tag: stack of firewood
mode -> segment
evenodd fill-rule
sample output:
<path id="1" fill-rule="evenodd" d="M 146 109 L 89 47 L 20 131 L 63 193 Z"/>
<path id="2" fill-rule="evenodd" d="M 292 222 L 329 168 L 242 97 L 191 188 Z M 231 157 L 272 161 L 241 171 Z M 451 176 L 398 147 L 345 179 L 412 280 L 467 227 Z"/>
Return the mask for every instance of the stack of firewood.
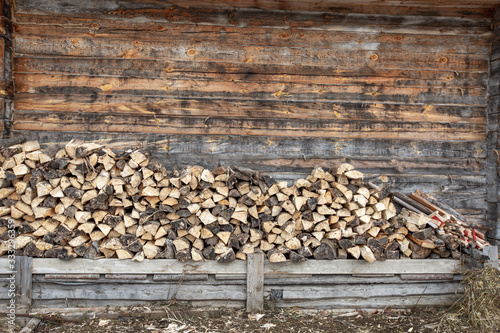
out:
<path id="1" fill-rule="evenodd" d="M 42 151 L 37 141 L 28 142 L 3 149 L 0 159 L 0 231 L 1 235 L 0 255 L 6 254 L 9 223 L 14 223 L 18 235 L 15 240 L 16 252 L 21 255 L 67 259 L 78 257 L 131 259 L 176 258 L 181 261 L 217 260 L 222 263 L 245 258 L 247 254 L 263 251 L 271 262 L 300 261 L 308 259 L 362 258 L 369 261 L 401 258 L 457 257 L 461 238 L 446 229 L 448 225 L 438 225 L 425 215 L 403 210 L 399 216 L 391 198 L 383 195 L 380 188 L 366 185 L 362 180 L 363 174 L 347 163 L 328 171 L 316 166 L 307 178 L 294 180 L 293 184 L 278 182 L 254 170 L 218 167 L 212 171 L 199 166 L 189 166 L 169 171 L 144 149 L 130 150 L 118 155 L 102 145 L 73 140 L 64 147 L 52 153 Z"/>

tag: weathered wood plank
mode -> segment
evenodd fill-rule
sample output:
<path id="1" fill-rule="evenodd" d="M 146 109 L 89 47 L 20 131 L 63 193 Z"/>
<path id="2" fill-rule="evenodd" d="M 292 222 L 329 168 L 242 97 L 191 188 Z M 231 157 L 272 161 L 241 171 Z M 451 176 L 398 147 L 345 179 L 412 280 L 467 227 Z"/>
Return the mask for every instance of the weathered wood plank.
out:
<path id="1" fill-rule="evenodd" d="M 399 122 L 373 121 L 366 120 L 356 121 L 346 120 L 282 119 L 248 118 L 244 119 L 219 117 L 178 117 L 147 115 L 140 115 L 128 116 L 124 114 L 111 114 L 59 112 L 55 113 L 15 110 L 13 125 L 14 130 L 76 131 L 140 132 L 166 134 L 245 135 L 266 135 L 316 137 L 336 136 L 346 138 L 415 139 L 424 135 L 434 140 L 483 140 L 486 127 L 482 124 L 460 123 L 427 123 L 403 121 Z"/>
<path id="2" fill-rule="evenodd" d="M 463 293 L 464 286 L 457 282 L 444 282 L 440 283 L 417 283 L 405 285 L 406 284 L 384 284 L 362 285 L 354 284 L 326 286 L 309 286 L 305 285 L 299 286 L 282 286 L 283 290 L 283 300 L 311 300 L 334 299 L 363 298 L 367 299 L 377 297 L 399 297 L 403 298 L 408 296 L 429 295 L 434 295 L 458 293 Z M 277 286 L 273 286 L 273 289 L 280 288 Z M 269 292 L 270 288 L 266 288 L 266 291 Z"/>
<path id="3" fill-rule="evenodd" d="M 129 274 L 139 271 L 144 274 L 213 274 L 225 272 L 246 273 L 246 262 L 240 261 L 224 264 L 212 261 L 202 262 L 190 262 L 186 264 L 173 260 L 167 259 L 145 260 L 140 263 L 115 259 L 109 259 L 103 260 L 104 265 L 98 265 L 99 261 L 84 259 L 74 259 L 67 262 L 57 259 L 33 258 L 33 274 L 72 274 L 78 273 L 97 274 Z"/>
<path id="4" fill-rule="evenodd" d="M 500 141 L 499 130 L 500 126 L 499 111 L 500 97 L 498 94 L 500 90 L 498 78 L 500 74 L 499 61 L 495 61 L 496 54 L 492 51 L 490 74 L 490 80 L 488 86 L 489 102 L 487 114 L 487 135 L 486 139 L 488 156 L 486 160 L 487 198 L 487 225 L 490 229 L 486 235 L 495 245 L 500 239 L 500 224 L 498 224 L 500 203 L 500 196 L 498 195 L 500 188 L 498 184 L 499 180 L 500 160 L 498 153 L 500 146 Z M 492 44 L 492 48 L 497 48 L 500 44 L 500 32 L 497 27 L 494 31 L 494 38 Z M 495 27 L 500 23 L 500 9 L 497 8 L 493 19 L 492 26 Z"/>
<path id="5" fill-rule="evenodd" d="M 393 140 L 381 139 L 375 140 L 349 139 L 333 137 L 323 138 L 306 138 L 263 136 L 256 137 L 223 135 L 219 136 L 193 135 L 175 135 L 167 136 L 150 133 L 132 133 L 122 134 L 103 132 L 57 132 L 49 133 L 42 131 L 29 131 L 24 134 L 30 140 L 39 140 L 43 147 L 48 147 L 54 145 L 64 145 L 73 138 L 98 141 L 119 151 L 123 151 L 135 146 L 142 146 L 151 149 L 153 153 L 159 154 L 162 152 L 171 154 L 169 158 L 175 157 L 173 163 L 183 164 L 182 157 L 191 154 L 199 157 L 203 166 L 208 167 L 217 164 L 203 164 L 232 160 L 237 164 L 243 164 L 248 165 L 253 159 L 260 160 L 271 160 L 279 158 L 297 159 L 297 170 L 308 168 L 312 169 L 314 165 L 309 165 L 307 161 L 311 159 L 317 159 L 334 160 L 329 164 L 321 164 L 325 168 L 331 168 L 334 161 L 339 158 L 355 159 L 365 157 L 376 159 L 396 157 L 403 159 L 418 159 L 424 162 L 433 158 L 440 158 L 444 160 L 463 159 L 463 161 L 472 160 L 483 160 L 486 156 L 485 143 L 481 141 L 431 141 L 420 138 L 412 140 Z M 163 162 L 171 168 L 172 163 L 165 158 Z M 257 169 L 265 172 L 270 169 Z M 363 166 L 355 165 L 356 169 Z M 230 159 L 223 158 L 230 155 Z"/>
<path id="6" fill-rule="evenodd" d="M 402 274 L 425 273 L 460 273 L 460 265 L 459 261 L 451 260 L 418 260 L 395 260 L 377 261 L 376 265 L 361 261 L 349 260 L 335 260 L 329 261 L 324 265 L 318 265 L 318 261 L 307 261 L 299 263 L 293 263 L 289 262 L 283 263 L 272 263 L 266 262 L 264 270 L 265 274 L 281 274 L 285 272 L 289 274 L 297 273 L 302 274 L 306 272 L 313 274 L 375 274 L 379 273 L 388 274 Z"/>
<path id="7" fill-rule="evenodd" d="M 100 275 L 98 274 L 45 274 L 45 279 L 50 280 L 66 280 L 64 279 L 71 280 L 95 280 L 99 279 Z"/>
<path id="8" fill-rule="evenodd" d="M 408 296 L 402 297 L 398 296 L 392 297 L 373 297 L 368 299 L 358 298 L 335 299 L 329 300 L 313 300 L 285 301 L 276 302 L 275 306 L 282 308 L 291 308 L 296 307 L 310 309 L 383 309 L 389 307 L 393 309 L 399 309 L 417 306 L 449 306 L 453 304 L 459 299 L 460 295 L 452 293 L 447 295 L 415 296 Z"/>
<path id="9" fill-rule="evenodd" d="M 116 280 L 146 280 L 147 278 L 147 274 L 116 274 L 106 273 L 104 276 L 105 279 Z"/>
<path id="10" fill-rule="evenodd" d="M 152 97 L 137 95 L 113 95 L 96 92 L 102 88 L 93 88 L 73 89 L 78 95 L 44 93 L 40 94 L 34 94 L 18 92 L 15 98 L 15 110 L 32 110 L 52 112 L 89 112 L 106 114 L 110 112 L 131 115 L 156 115 L 217 117 L 247 117 L 300 119 L 313 118 L 318 119 L 359 120 L 363 119 L 408 121 L 456 123 L 461 122 L 480 124 L 485 122 L 484 107 L 449 105 L 427 105 L 382 103 L 329 100 L 320 100 L 311 96 L 309 101 L 283 100 L 276 98 L 272 100 L 240 98 L 211 98 L 199 96 L 194 98 L 162 97 Z M 66 86 L 59 91 L 68 91 Z"/>
<path id="11" fill-rule="evenodd" d="M 249 312 L 255 312 L 262 311 L 264 306 L 264 253 L 254 253 L 247 256 L 247 263 L 246 296 L 246 310 Z"/>
<path id="12" fill-rule="evenodd" d="M 133 284 L 111 284 L 103 285 L 99 284 L 81 285 L 65 285 L 45 283 L 46 284 L 35 284 L 33 296 L 38 300 L 61 299 L 70 299 L 103 300 L 107 299 L 154 300 L 168 300 L 174 298 L 178 300 L 241 300 L 246 297 L 245 286 L 176 285 L 172 284 L 143 285 Z M 404 298 L 409 296 L 450 294 L 463 292 L 463 287 L 458 283 L 418 283 L 405 285 L 398 284 L 394 285 L 389 284 L 383 285 L 357 285 L 313 286 L 283 286 L 283 301 L 305 300 L 341 299 L 360 298 L 369 299 L 373 298 L 397 296 Z M 271 289 L 266 286 L 266 294 Z M 274 290 L 280 286 L 273 286 Z"/>
<path id="13" fill-rule="evenodd" d="M 361 64 L 375 68 L 407 68 L 410 62 L 415 69 L 445 69 L 455 71 L 485 71 L 488 65 L 488 56 L 484 55 L 446 53 L 442 55 L 438 54 L 416 54 L 411 52 L 397 53 L 381 50 L 377 51 L 375 58 L 373 51 L 346 51 L 285 48 L 269 46 L 243 46 L 237 47 L 227 46 L 223 44 L 199 43 L 180 44 L 169 41 L 161 42 L 154 42 L 148 41 L 140 42 L 128 40 L 95 39 L 90 37 L 75 38 L 52 36 L 49 44 L 46 37 L 19 35 L 16 38 L 15 50 L 16 54 L 24 55 L 31 54 L 42 56 L 68 56 L 114 58 L 159 59 L 165 59 L 181 61 L 213 61 L 243 63 L 247 62 L 286 65 L 293 65 L 299 63 L 303 66 L 321 66 L 334 64 L 342 67 L 357 66 Z"/>
<path id="14" fill-rule="evenodd" d="M 422 188 L 426 187 L 433 191 L 431 192 L 439 192 L 443 195 L 448 195 L 459 194 L 459 192 L 476 193 L 476 195 L 485 193 L 484 186 L 486 182 L 483 176 L 466 176 L 440 175 L 420 175 L 416 174 L 408 175 L 389 174 L 378 177 L 377 183 L 384 183 L 390 186 L 391 190 L 396 190 L 402 186 L 418 186 L 420 183 Z M 428 188 L 430 186 L 435 186 L 435 188 Z M 458 182 L 454 182 L 454 178 Z M 411 188 L 407 188 L 408 191 Z"/>
<path id="15" fill-rule="evenodd" d="M 499 250 L 498 246 L 488 246 L 483 249 L 483 254 L 489 257 L 489 262 L 486 263 L 487 266 L 490 266 L 499 269 Z"/>
<path id="16" fill-rule="evenodd" d="M 401 274 L 401 279 L 404 281 L 420 281 L 439 280 L 452 280 L 456 277 L 452 274 Z"/>
<path id="17" fill-rule="evenodd" d="M 0 78 L 4 80 L 5 80 L 5 71 L 3 70 L 5 66 L 5 57 L 8 52 L 7 53 L 5 49 L 6 47 L 6 42 L 4 38 L 0 38 L 0 69 L 2 69 L 0 72 Z"/>
<path id="18" fill-rule="evenodd" d="M 33 298 L 40 300 L 61 299 L 59 300 L 72 299 L 101 300 L 132 300 L 165 301 L 173 299 L 189 301 L 192 300 L 246 300 L 246 295 L 245 286 L 231 285 L 224 286 L 200 285 L 184 285 L 176 283 L 172 283 L 154 284 L 148 285 L 120 283 L 112 284 L 66 285 L 46 283 L 42 284 L 34 283 Z"/>
<path id="19" fill-rule="evenodd" d="M 273 173 L 290 178 L 307 175 L 314 166 L 320 166 L 327 170 L 348 160 L 357 168 L 368 174 L 414 174 L 443 175 L 433 180 L 439 184 L 450 185 L 452 181 L 460 185 L 460 178 L 455 179 L 455 175 L 468 175 L 479 176 L 484 175 L 484 166 L 485 148 L 481 142 L 461 142 L 402 140 L 372 140 L 356 139 L 352 140 L 331 138 L 297 138 L 226 136 L 168 136 L 141 134 L 128 134 L 118 135 L 109 133 L 54 132 L 50 133 L 25 131 L 23 134 L 31 140 L 39 140 L 43 146 L 62 145 L 73 138 L 88 140 L 97 140 L 120 151 L 139 145 L 150 149 L 155 157 L 161 160 L 168 167 L 190 165 L 200 165 L 213 169 L 217 164 L 248 167 L 267 173 Z M 422 183 L 428 184 L 434 179 L 429 178 Z M 440 186 L 430 190 L 441 192 Z"/>
<path id="20" fill-rule="evenodd" d="M 257 15 L 255 9 L 238 9 L 232 8 L 230 11 L 212 8 L 217 4 L 212 1 L 190 3 L 175 7 L 170 4 L 159 1 L 138 2 L 122 1 L 116 1 L 112 3 L 103 3 L 97 6 L 89 0 L 79 2 L 69 6 L 60 4 L 61 0 L 49 1 L 41 5 L 35 0 L 24 0 L 15 5 L 17 14 L 43 14 L 52 13 L 56 15 L 67 16 L 90 17 L 94 18 L 103 17 L 114 19 L 128 19 L 132 17 L 140 17 L 156 21 L 187 22 L 198 23 L 200 17 L 209 22 L 227 25 L 235 25 L 239 24 L 245 26 L 257 23 L 274 26 L 312 27 L 319 26 L 323 27 L 342 21 L 346 26 L 349 22 L 354 22 L 359 16 L 348 7 L 328 5 L 324 8 L 313 9 L 309 7 L 301 7 L 297 8 L 289 5 L 299 3 L 304 6 L 307 2 L 292 1 L 280 2 L 277 8 L 275 0 L 272 8 L 265 6 L 260 8 L 302 11 L 313 10 L 317 13 L 297 12 L 287 12 L 285 16 L 280 10 L 267 20 Z M 487 11 L 477 18 L 467 17 L 463 11 L 455 15 L 461 17 L 442 17 L 439 10 L 434 8 L 430 13 L 435 15 L 428 20 L 427 24 L 431 25 L 452 27 L 463 26 L 487 26 L 485 18 L 492 11 Z M 398 17 L 381 17 L 376 24 L 389 26 L 403 22 L 416 25 L 423 23 L 410 16 Z M 391 7 L 386 5 L 381 9 L 382 13 L 392 13 L 386 8 Z M 450 8 L 446 9 L 449 16 L 454 11 Z M 255 6 L 255 2 L 243 6 L 241 7 Z M 197 7 L 192 5 L 207 6 L 211 9 Z M 393 8 L 392 12 L 397 15 L 399 11 Z M 330 13 L 326 15 L 320 12 L 325 10 Z M 474 10 L 469 10 L 470 15 L 474 15 Z M 223 7 L 234 7 L 225 3 Z M 225 14 L 222 21 L 220 17 L 223 12 Z M 351 14 L 341 14 L 347 11 Z M 429 15 L 429 9 L 425 13 Z"/>
<path id="21" fill-rule="evenodd" d="M 333 101 L 356 102 L 391 102 L 413 104 L 447 104 L 481 106 L 486 106 L 485 88 L 457 88 L 396 86 L 381 84 L 368 80 L 360 83 L 314 84 L 310 82 L 306 84 L 294 84 L 251 82 L 187 80 L 175 80 L 130 78 L 90 77 L 79 75 L 61 75 L 32 74 L 16 76 L 16 92 L 23 93 L 76 95 L 80 94 L 91 95 L 102 94 L 108 96 L 122 95 L 126 96 L 157 97 L 183 99 L 194 98 L 201 99 L 205 98 L 216 99 L 234 99 L 233 103 L 240 100 L 283 101 L 309 101 L 328 102 Z M 163 108 L 160 103 L 157 108 Z M 432 106 L 426 107 L 431 110 Z"/>
<path id="22" fill-rule="evenodd" d="M 280 288 L 276 286 L 281 286 L 285 287 L 291 285 L 341 285 L 351 284 L 360 285 L 383 284 L 391 284 L 395 285 L 400 284 L 409 284 L 423 282 L 420 280 L 411 280 L 403 279 L 403 275 L 408 276 L 415 276 L 415 274 L 405 274 L 382 277 L 375 277 L 367 275 L 363 277 L 350 275 L 314 275 L 310 278 L 296 277 L 291 277 L 275 279 L 269 277 L 272 275 L 267 274 L 265 277 L 265 284 L 266 288 Z M 462 280 L 462 276 L 457 274 L 440 274 L 439 276 L 436 274 L 418 274 L 421 276 L 429 276 L 435 278 L 434 280 L 429 279 L 424 281 L 427 283 L 438 283 L 442 282 L 444 276 L 452 276 L 452 279 L 447 281 L 454 281 L 459 282 Z"/>
<path id="23" fill-rule="evenodd" d="M 180 79 L 179 78 L 203 80 L 210 78 L 219 80 L 224 78 L 233 81 L 259 82 L 263 79 L 267 82 L 287 82 L 310 83 L 313 75 L 315 83 L 327 84 L 342 79 L 348 82 L 358 82 L 374 80 L 393 80 L 394 85 L 414 86 L 423 85 L 454 87 L 483 87 L 487 86 L 488 76 L 486 72 L 465 72 L 445 70 L 437 70 L 421 71 L 410 68 L 398 69 L 389 68 L 380 70 L 362 66 L 347 68 L 348 67 L 326 66 L 321 68 L 313 67 L 308 67 L 307 72 L 295 66 L 246 63 L 236 65 L 231 63 L 201 62 L 189 62 L 155 59 L 95 59 L 72 57 L 53 57 L 47 58 L 39 57 L 35 58 L 18 56 L 15 60 L 14 68 L 16 73 L 78 74 L 98 76 L 105 76 Z"/>
<path id="24" fill-rule="evenodd" d="M 390 50 L 394 52 L 445 53 L 451 50 L 455 53 L 489 54 L 489 47 L 487 39 L 476 36 L 465 36 L 441 35 L 428 38 L 423 31 L 421 35 L 404 32 L 400 33 L 382 32 L 375 28 L 371 31 L 358 32 L 360 26 L 372 25 L 372 21 L 360 19 L 357 28 L 343 25 L 334 30 L 311 30 L 295 29 L 291 31 L 285 31 L 281 28 L 275 29 L 271 27 L 246 26 L 242 27 L 238 26 L 202 25 L 171 23 L 160 24 L 152 21 L 138 22 L 107 20 L 82 19 L 75 21 L 69 17 L 37 16 L 22 16 L 17 21 L 16 33 L 24 35 L 49 36 L 70 36 L 74 38 L 90 37 L 102 39 L 131 39 L 143 41 L 164 41 L 166 36 L 170 39 L 180 42 L 195 42 L 201 40 L 205 42 L 219 43 L 223 41 L 227 45 L 248 45 L 288 46 L 292 44 L 300 48 L 307 48 L 311 47 L 353 51 L 368 50 L 374 51 L 385 50 Z M 45 29 L 39 29 L 41 24 Z"/>
<path id="25" fill-rule="evenodd" d="M 32 268 L 32 258 L 25 256 L 15 256 L 16 280 L 16 295 L 17 297 L 16 304 L 21 307 L 31 307 L 32 293 L 33 292 L 32 285 L 32 276 L 31 272 Z"/>
<path id="26" fill-rule="evenodd" d="M 144 274 L 210 274 L 225 273 L 246 274 L 246 262 L 240 261 L 224 264 L 209 261 L 201 263 L 197 262 L 190 262 L 185 264 L 169 259 L 146 260 L 141 263 L 116 259 L 106 259 L 106 265 L 96 265 L 99 261 L 87 259 L 74 259 L 68 262 L 57 259 L 34 258 L 32 262 L 32 274 L 69 274 L 86 273 L 103 274 L 107 273 L 124 274 L 135 272 L 139 270 Z M 308 261 L 300 263 L 273 263 L 265 262 L 264 274 L 302 274 L 306 273 L 311 274 L 375 274 L 379 273 L 390 274 L 402 274 L 431 273 L 435 274 L 446 273 L 460 273 L 460 262 L 455 260 L 427 260 L 396 260 L 378 261 L 374 264 L 353 260 L 341 260 L 325 261 L 320 264 L 316 261 Z"/>
<path id="27" fill-rule="evenodd" d="M 118 300 L 114 299 L 106 300 L 80 300 L 82 299 L 75 300 L 69 299 L 63 301 L 59 299 L 53 300 L 38 300 L 34 299 L 32 308 L 40 309 L 41 308 L 66 308 L 89 307 L 93 308 L 98 307 L 125 307 L 145 305 L 151 305 L 151 301 L 139 300 Z M 188 301 L 180 303 L 190 307 L 208 308 L 223 307 L 231 307 L 244 308 L 245 304 L 245 300 L 238 301 L 222 300 L 224 301 L 212 300 L 206 301 Z"/>
<path id="28" fill-rule="evenodd" d="M 461 282 L 462 276 L 458 274 L 446 274 L 404 274 L 407 277 L 403 278 L 403 274 L 385 277 L 378 277 L 368 274 L 363 275 L 364 277 L 342 274 L 325 274 L 321 275 L 305 274 L 288 274 L 284 275 L 270 274 L 264 274 L 264 285 L 272 287 L 276 286 L 299 285 L 329 285 L 346 284 L 369 285 L 374 283 L 381 284 L 403 284 L 420 283 L 424 281 L 427 283 L 440 283 L 444 281 L 452 281 Z M 198 284 L 203 285 L 246 285 L 246 274 L 217 274 L 215 279 L 209 277 L 205 274 L 186 274 L 181 280 L 180 275 L 173 278 L 168 278 L 173 274 L 154 274 L 160 278 L 141 280 L 113 280 L 101 278 L 95 280 L 70 278 L 47 279 L 46 275 L 35 274 L 33 277 L 33 283 L 53 283 L 63 285 L 72 285 L 77 284 L 82 285 L 124 283 L 131 283 L 144 285 L 155 284 L 161 284 L 166 281 L 186 285 Z M 453 277 L 447 280 L 448 277 Z"/>

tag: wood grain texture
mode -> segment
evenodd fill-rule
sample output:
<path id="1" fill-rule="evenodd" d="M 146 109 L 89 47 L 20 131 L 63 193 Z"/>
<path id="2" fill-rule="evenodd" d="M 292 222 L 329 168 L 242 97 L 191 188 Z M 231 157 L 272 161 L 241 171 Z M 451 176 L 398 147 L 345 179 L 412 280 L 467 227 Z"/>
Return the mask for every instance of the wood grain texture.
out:
<path id="1" fill-rule="evenodd" d="M 33 258 L 32 263 L 32 274 L 78 274 L 83 273 L 104 274 L 108 273 L 119 274 L 128 274 L 139 271 L 143 274 L 171 273 L 178 274 L 198 274 L 202 273 L 211 274 L 227 272 L 228 273 L 246 274 L 246 262 L 238 261 L 226 264 L 222 264 L 215 262 L 190 262 L 186 264 L 169 259 L 145 260 L 141 263 L 116 259 L 105 259 L 106 265 L 95 265 L 99 261 L 88 259 L 74 259 L 68 262 L 57 259 Z M 338 260 L 319 262 L 325 264 L 320 264 L 316 261 L 312 260 L 300 263 L 264 263 L 264 274 L 302 274 L 306 273 L 313 274 L 373 274 L 382 273 L 387 274 L 460 273 L 460 262 L 455 260 L 439 259 L 433 260 L 415 259 L 413 260 L 396 260 L 378 261 L 372 264 L 365 262 L 350 260 Z"/>
<path id="2" fill-rule="evenodd" d="M 25 256 L 15 256 L 16 280 L 16 303 L 18 307 L 30 307 L 33 295 L 32 276 L 32 258 Z M 6 263 L 4 266 L 5 267 L 9 266 Z"/>
<path id="3" fill-rule="evenodd" d="M 53 300 L 38 300 L 34 299 L 32 308 L 68 308 L 70 307 L 75 308 L 84 306 L 93 308 L 100 307 L 122 307 L 139 306 L 141 305 L 150 306 L 152 301 L 138 300 L 86 300 L 76 299 L 78 300 L 69 299 L 63 301 L 59 299 Z M 204 308 L 228 307 L 239 308 L 244 308 L 245 304 L 245 300 L 237 301 L 233 301 L 223 300 L 219 301 L 215 300 L 202 300 L 198 301 L 194 301 L 186 302 L 185 304 L 191 307 Z"/>
<path id="4" fill-rule="evenodd" d="M 487 232 L 487 236 L 493 241 L 492 244 L 500 244 L 500 225 L 499 216 L 500 198 L 499 194 L 500 188 L 498 184 L 500 168 L 500 157 L 499 153 L 500 145 L 500 138 L 499 134 L 500 122 L 499 116 L 500 94 L 500 86 L 499 82 L 500 70 L 500 60 L 496 59 L 497 55 L 494 50 L 500 46 L 500 30 L 497 28 L 500 23 L 500 9 L 497 9 L 492 24 L 494 28 L 494 36 L 492 44 L 492 48 L 490 72 L 490 77 L 488 87 L 488 93 L 490 97 L 486 120 L 487 122 L 487 138 L 486 138 L 488 154 L 486 160 L 487 199 L 488 204 L 487 217 L 487 225 L 491 230 Z"/>
<path id="5" fill-rule="evenodd" d="M 82 285 L 77 284 L 69 285 L 65 285 L 46 283 L 42 284 L 34 283 L 33 298 L 39 300 L 60 299 L 58 300 L 71 299 L 104 300 L 135 300 L 158 301 L 165 301 L 173 299 L 188 301 L 193 300 L 246 300 L 246 295 L 245 286 L 221 286 L 199 285 L 184 285 L 180 283 L 143 285 L 131 283 L 100 284 Z"/>
<path id="6" fill-rule="evenodd" d="M 246 310 L 253 313 L 262 311 L 264 307 L 264 253 L 254 253 L 248 255 L 247 262 L 247 274 L 246 283 L 247 287 L 246 294 Z"/>
<path id="7" fill-rule="evenodd" d="M 292 1 L 288 0 L 274 1 L 262 1 L 248 0 L 235 2 L 226 0 L 222 1 L 207 0 L 199 1 L 188 0 L 184 1 L 177 0 L 173 2 L 166 3 L 160 0 L 151 0 L 132 3 L 125 1 L 110 1 L 98 6 L 94 6 L 94 0 L 85 0 L 72 5 L 60 0 L 45 1 L 42 5 L 35 0 L 24 1 L 17 5 L 20 12 L 26 12 L 41 14 L 53 12 L 66 15 L 81 15 L 81 6 L 85 7 L 88 16 L 97 16 L 105 14 L 127 17 L 145 17 L 150 18 L 157 17 L 165 10 L 170 17 L 174 11 L 199 7 L 234 10 L 238 8 L 266 9 L 291 11 L 336 12 L 351 13 L 392 14 L 423 15 L 431 13 L 438 15 L 454 17 L 462 17 L 464 13 L 481 18 L 491 14 L 498 3 L 494 0 L 478 1 L 464 1 L 456 2 L 448 0 L 444 1 L 414 1 L 402 3 L 398 1 L 367 1 L 363 0 L 355 1 L 344 1 L 333 4 L 328 1 Z"/>
<path id="8" fill-rule="evenodd" d="M 283 300 L 287 301 L 300 300 L 344 299 L 349 298 L 363 298 L 367 299 L 375 297 L 399 297 L 403 298 L 407 296 L 433 295 L 459 293 L 463 293 L 463 287 L 457 282 L 453 283 L 418 283 L 409 285 L 401 284 L 388 284 L 360 285 L 356 284 L 352 285 L 312 286 L 283 286 Z M 278 288 L 276 285 L 272 288 Z"/>
<path id="9" fill-rule="evenodd" d="M 0 97 L 2 97 L 0 101 L 1 107 L 0 113 L 2 120 L 0 126 L 3 138 L 10 138 L 12 131 L 12 116 L 14 92 L 13 81 L 13 41 L 12 43 L 13 37 L 12 12 L 13 2 L 5 0 L 6 1 L 0 1 L 0 34 L 2 38 L 0 38 Z"/>
<path id="10" fill-rule="evenodd" d="M 418 306 L 452 306 L 461 296 L 454 293 L 451 293 L 446 295 L 434 295 L 426 296 L 426 295 L 399 297 L 401 296 L 387 297 L 380 296 L 378 297 L 372 297 L 368 299 L 362 298 L 335 299 L 329 300 L 310 300 L 284 301 L 276 302 L 276 307 L 287 308 L 291 308 L 295 307 L 321 309 L 343 309 L 347 308 L 360 309 L 383 309 L 389 307 L 393 309 L 401 309 Z"/>
<path id="11" fill-rule="evenodd" d="M 192 62 L 156 59 L 138 59 L 128 58 L 106 59 L 98 59 L 79 57 L 33 57 L 28 55 L 15 58 L 15 69 L 18 74 L 38 73 L 51 74 L 75 74 L 121 78 L 125 78 L 187 79 L 204 81 L 210 79 L 217 81 L 226 80 L 237 82 L 257 82 L 310 83 L 313 77 L 316 84 L 348 83 L 359 84 L 365 81 L 397 86 L 413 86 L 468 87 L 479 88 L 487 86 L 488 72 L 471 72 L 443 70 L 429 71 L 418 71 L 411 68 L 395 69 L 378 69 L 364 66 L 360 64 L 349 67 L 340 68 L 334 64 L 327 64 L 323 67 L 307 67 L 307 71 L 301 70 L 301 66 L 246 63 L 240 64 L 209 62 Z M 282 75 L 283 72 L 290 75 Z"/>
<path id="12" fill-rule="evenodd" d="M 177 6 L 161 1 L 99 1 L 85 0 L 63 5 L 61 0 L 18 0 L 15 12 L 15 90 L 13 129 L 45 143 L 68 141 L 73 138 L 100 140 L 121 146 L 140 144 L 151 149 L 167 166 L 195 164 L 213 168 L 218 163 L 250 167 L 286 180 L 308 173 L 313 166 L 331 167 L 335 163 L 349 161 L 375 180 L 387 184 L 407 194 L 418 187 L 477 220 L 484 223 L 487 191 L 487 136 L 488 88 L 492 92 L 489 73 L 492 11 L 495 2 L 457 3 L 455 9 L 445 0 L 435 2 L 413 1 L 403 7 L 365 0 L 333 5 L 326 2 L 262 1 L 241 0 L 233 4 L 184 1 Z"/>

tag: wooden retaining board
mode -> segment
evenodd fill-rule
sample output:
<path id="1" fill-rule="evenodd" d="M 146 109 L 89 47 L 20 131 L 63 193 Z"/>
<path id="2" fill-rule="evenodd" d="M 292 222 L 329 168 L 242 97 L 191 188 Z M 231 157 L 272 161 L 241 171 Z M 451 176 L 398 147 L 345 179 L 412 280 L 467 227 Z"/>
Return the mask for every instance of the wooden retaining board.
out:
<path id="1" fill-rule="evenodd" d="M 37 307 L 64 307 L 82 304 L 86 306 L 129 305 L 154 302 L 184 301 L 196 306 L 242 306 L 247 300 L 247 307 L 251 309 L 248 300 L 262 285 L 261 294 L 254 299 L 269 299 L 281 308 L 294 306 L 324 308 L 378 308 L 389 306 L 402 308 L 412 305 L 451 305 L 463 291 L 461 284 L 461 267 L 459 261 L 451 260 L 389 260 L 371 264 L 357 260 L 308 261 L 301 263 L 290 263 L 274 264 L 264 261 L 260 278 L 252 271 L 248 271 L 253 263 L 240 261 L 224 264 L 210 261 L 182 263 L 169 259 L 147 260 L 140 263 L 126 260 L 110 259 L 97 260 L 77 259 L 67 261 L 33 258 L 31 262 L 31 305 Z M 3 283 L 0 292 L 0 303 L 8 300 L 6 289 Z M 0 259 L 0 274 L 7 274 L 6 259 Z M 276 292 L 281 295 L 279 299 L 273 299 Z M 258 301 L 254 307 L 259 307 Z"/>
<path id="2" fill-rule="evenodd" d="M 140 263 L 124 260 L 114 259 L 96 260 L 79 258 L 68 261 L 64 261 L 57 259 L 47 259 L 33 258 L 32 263 L 32 274 L 55 274 L 62 273 L 85 274 L 94 273 L 103 274 L 107 273 L 120 274 L 128 274 L 136 272 L 143 274 L 158 274 L 162 273 L 179 274 L 202 274 L 243 273 L 247 272 L 245 261 L 239 261 L 223 264 L 214 261 L 182 263 L 172 259 L 161 259 L 145 260 Z M 371 264 L 361 260 L 344 260 L 318 261 L 312 260 L 299 263 L 288 262 L 284 263 L 270 263 L 266 261 L 264 265 L 264 274 L 345 274 L 419 274 L 460 273 L 460 261 L 449 259 L 434 260 L 428 259 L 413 259 L 411 260 L 393 260 L 379 261 Z M 102 265 L 96 264 L 102 262 Z"/>

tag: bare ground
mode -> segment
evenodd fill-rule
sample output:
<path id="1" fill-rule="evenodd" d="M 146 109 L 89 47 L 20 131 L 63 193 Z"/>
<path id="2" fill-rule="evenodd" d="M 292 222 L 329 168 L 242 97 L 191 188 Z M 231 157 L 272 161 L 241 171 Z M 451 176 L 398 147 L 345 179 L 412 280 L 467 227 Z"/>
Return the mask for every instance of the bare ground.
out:
<path id="1" fill-rule="evenodd" d="M 284 310 L 280 309 L 269 309 L 257 314 L 250 314 L 241 309 L 228 309 L 185 311 L 186 315 L 182 315 L 182 309 L 176 308 L 175 313 L 165 308 L 165 314 L 154 319 L 141 316 L 141 308 L 136 306 L 134 316 L 125 316 L 111 319 L 107 318 L 92 317 L 72 322 L 63 321 L 60 316 L 56 315 L 40 317 L 41 321 L 35 332 L 66 333 L 125 333 L 132 332 L 166 333 L 225 332 L 229 333 L 276 332 L 314 333 L 327 332 L 357 332 L 361 333 L 380 332 L 456 332 L 456 327 L 452 330 L 441 323 L 442 309 L 431 308 L 402 311 L 395 311 L 388 309 L 381 311 L 356 311 L 345 313 L 341 313 L 329 311 L 308 311 L 301 309 Z M 462 327 L 459 332 L 475 332 L 466 327 Z M 143 311 L 152 309 L 142 307 Z"/>

